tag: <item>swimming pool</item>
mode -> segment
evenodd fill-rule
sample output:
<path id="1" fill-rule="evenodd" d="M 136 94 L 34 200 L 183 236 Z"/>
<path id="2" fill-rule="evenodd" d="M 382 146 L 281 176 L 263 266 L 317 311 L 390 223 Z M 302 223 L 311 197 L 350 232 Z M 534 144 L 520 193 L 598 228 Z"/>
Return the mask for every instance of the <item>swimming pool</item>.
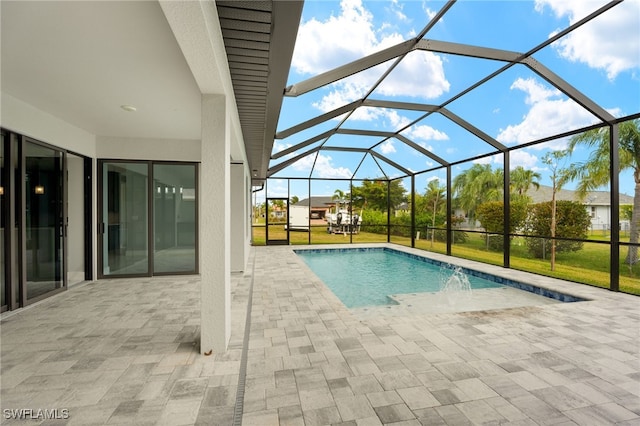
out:
<path id="1" fill-rule="evenodd" d="M 309 267 L 339 298 L 349 308 L 387 305 L 396 303 L 389 296 L 394 294 L 439 292 L 443 284 L 453 273 L 453 265 L 386 247 L 376 248 L 362 248 L 330 249 L 300 249 L 294 251 Z M 571 302 L 584 300 L 573 296 L 469 269 L 461 268 L 471 284 L 471 289 L 483 289 L 513 287 L 564 302 Z"/>

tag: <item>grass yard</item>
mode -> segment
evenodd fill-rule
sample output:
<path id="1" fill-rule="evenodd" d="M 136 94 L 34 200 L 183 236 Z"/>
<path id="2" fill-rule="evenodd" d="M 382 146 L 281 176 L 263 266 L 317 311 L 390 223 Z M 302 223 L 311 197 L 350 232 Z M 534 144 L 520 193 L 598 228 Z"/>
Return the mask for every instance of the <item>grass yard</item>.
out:
<path id="1" fill-rule="evenodd" d="M 585 243 L 582 249 L 576 252 L 560 253 L 556 256 L 556 270 L 551 272 L 549 260 L 535 259 L 530 256 L 522 239 L 517 238 L 512 241 L 510 264 L 511 268 L 571 281 L 607 288 L 610 282 L 609 269 L 609 244 Z M 386 235 L 364 232 L 352 235 L 330 234 L 326 232 L 326 227 L 312 227 L 312 232 L 289 232 L 290 243 L 294 245 L 308 244 L 311 237 L 311 244 L 333 244 L 387 242 Z M 503 253 L 487 250 L 483 234 L 469 233 L 468 241 L 463 244 L 455 244 L 451 247 L 453 256 L 501 266 L 503 262 Z M 627 251 L 623 248 L 620 254 L 620 291 L 640 296 L 640 263 L 631 267 L 623 262 Z M 445 254 L 447 245 L 443 242 L 432 242 L 426 238 L 415 241 L 415 248 Z M 262 245 L 266 244 L 264 227 L 253 227 L 253 245 Z M 270 226 L 269 233 L 270 239 L 279 238 L 287 239 L 283 224 L 278 231 Z M 391 242 L 400 245 L 411 246 L 411 239 L 407 237 L 391 236 Z M 593 240 L 608 241 L 606 238 L 594 236 Z"/>

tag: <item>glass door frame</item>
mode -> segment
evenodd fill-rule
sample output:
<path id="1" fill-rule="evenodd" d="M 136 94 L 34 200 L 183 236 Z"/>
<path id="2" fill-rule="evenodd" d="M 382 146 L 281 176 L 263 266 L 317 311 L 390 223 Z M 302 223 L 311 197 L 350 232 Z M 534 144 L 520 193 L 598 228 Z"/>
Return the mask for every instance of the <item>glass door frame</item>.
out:
<path id="1" fill-rule="evenodd" d="M 0 128 L 4 148 L 2 187 L 4 200 L 2 207 L 5 221 L 4 238 L 4 277 L 6 285 L 0 290 L 5 292 L 5 304 L 0 307 L 0 312 L 11 311 L 24 307 L 64 291 L 68 289 L 68 209 L 69 190 L 68 181 L 68 150 L 35 139 L 5 128 Z M 26 154 L 25 147 L 28 143 L 54 151 L 56 155 L 60 155 L 62 164 L 60 169 L 61 191 L 61 221 L 56 228 L 59 232 L 60 246 L 62 253 L 59 266 L 60 270 L 60 287 L 28 299 L 27 283 L 26 229 L 27 225 L 26 214 Z M 84 186 L 83 199 L 85 215 L 84 234 L 85 280 L 93 280 L 93 273 L 91 265 L 93 249 L 92 242 L 93 229 L 92 208 L 92 184 L 93 180 L 92 159 L 83 155 L 72 153 L 83 159 L 84 168 L 83 173 Z"/>
<path id="2" fill-rule="evenodd" d="M 66 151 L 52 145 L 21 135 L 19 144 L 20 160 L 19 168 L 20 180 L 20 207 L 19 234 L 20 260 L 20 270 L 21 270 L 19 282 L 21 308 L 47 298 L 53 295 L 61 292 L 67 290 L 67 243 L 66 232 L 67 204 L 67 186 L 65 180 L 67 173 Z M 60 269 L 61 283 L 59 287 L 32 298 L 27 298 L 28 294 L 27 267 L 27 222 L 26 199 L 27 195 L 26 186 L 26 158 L 25 147 L 28 143 L 52 150 L 62 155 L 61 162 L 62 160 L 61 174 L 60 178 L 62 182 L 61 213 L 60 233 L 59 237 L 62 250 L 62 256 L 60 260 Z"/>
<path id="3" fill-rule="evenodd" d="M 152 232 L 149 236 L 152 244 L 149 246 L 150 254 L 152 261 L 150 272 L 151 276 L 164 276 L 187 275 L 192 275 L 199 274 L 199 178 L 199 163 L 193 162 L 161 161 L 150 161 L 150 176 L 152 191 L 149 196 L 152 209 L 150 213 L 152 217 L 151 224 Z M 154 194 L 156 179 L 155 180 L 154 166 L 161 165 L 194 166 L 194 176 L 195 212 L 194 247 L 195 251 L 194 266 L 194 270 L 190 271 L 175 271 L 161 272 L 155 271 L 155 258 L 156 254 L 155 233 L 155 192 Z"/>
<path id="4" fill-rule="evenodd" d="M 97 199 L 98 219 L 97 240 L 98 254 L 97 258 L 98 279 L 109 279 L 182 275 L 194 275 L 199 273 L 199 267 L 198 212 L 199 198 L 198 194 L 199 182 L 199 164 L 195 162 L 187 162 L 144 160 L 114 159 L 97 159 Z M 115 164 L 145 164 L 147 168 L 147 198 L 146 202 L 147 222 L 147 272 L 131 274 L 104 274 L 104 240 L 107 227 L 104 209 L 104 198 L 105 184 L 103 174 L 104 164 Z M 194 167 L 195 179 L 195 192 L 196 196 L 195 205 L 195 267 L 193 271 L 155 272 L 154 262 L 155 248 L 154 221 L 154 165 L 190 165 Z"/>
<path id="5" fill-rule="evenodd" d="M 151 174 L 152 170 L 151 161 L 141 160 L 103 159 L 98 159 L 97 164 L 97 198 L 98 220 L 98 234 L 97 238 L 98 254 L 98 279 L 124 278 L 147 277 L 152 276 L 153 266 L 153 259 L 149 256 L 152 231 L 152 220 L 151 197 L 148 195 L 151 194 L 153 182 Z M 108 231 L 108 218 L 105 217 L 104 210 L 105 183 L 103 177 L 105 164 L 109 163 L 134 164 L 143 164 L 147 166 L 147 197 L 146 204 L 147 238 L 147 272 L 143 273 L 125 274 L 109 274 L 105 275 L 104 270 L 105 265 L 103 260 L 105 255 L 104 250 L 105 236 Z"/>

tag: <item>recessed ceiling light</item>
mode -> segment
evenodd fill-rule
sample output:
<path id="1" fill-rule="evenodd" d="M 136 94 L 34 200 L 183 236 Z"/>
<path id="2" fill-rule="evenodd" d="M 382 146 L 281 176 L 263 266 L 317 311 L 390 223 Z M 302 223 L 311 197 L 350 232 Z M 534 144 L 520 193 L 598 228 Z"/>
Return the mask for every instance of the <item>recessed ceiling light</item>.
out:
<path id="1" fill-rule="evenodd" d="M 119 107 L 125 111 L 129 112 L 133 112 L 137 111 L 137 108 L 131 105 L 122 105 Z"/>

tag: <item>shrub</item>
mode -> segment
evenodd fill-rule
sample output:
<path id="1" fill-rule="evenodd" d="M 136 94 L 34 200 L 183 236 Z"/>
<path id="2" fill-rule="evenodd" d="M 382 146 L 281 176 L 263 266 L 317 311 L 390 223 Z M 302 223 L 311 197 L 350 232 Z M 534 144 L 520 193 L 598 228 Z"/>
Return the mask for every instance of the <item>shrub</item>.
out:
<path id="1" fill-rule="evenodd" d="M 479 205 L 476 212 L 477 218 L 488 234 L 486 236 L 487 242 L 487 246 L 490 250 L 501 251 L 504 249 L 504 202 L 500 201 L 490 201 Z M 509 232 L 513 233 L 522 228 L 525 222 L 527 214 L 527 202 L 516 202 L 510 204 L 510 227 Z M 501 235 L 489 235 L 490 233 L 499 234 Z"/>
<path id="2" fill-rule="evenodd" d="M 527 219 L 525 232 L 529 235 L 543 238 L 526 238 L 526 244 L 529 252 L 536 258 L 545 258 L 551 253 L 551 239 L 543 237 L 551 237 L 551 215 L 552 207 L 551 202 L 544 202 L 530 206 L 530 211 Z M 589 215 L 583 205 L 578 201 L 557 201 L 556 214 L 556 238 L 586 239 L 591 222 Z M 577 251 L 583 248 L 583 242 L 576 241 L 556 240 L 556 253 Z"/>
<path id="3" fill-rule="evenodd" d="M 362 230 L 368 232 L 380 234 L 387 234 L 387 218 L 386 214 L 380 211 L 374 210 L 364 210 L 362 213 Z"/>

